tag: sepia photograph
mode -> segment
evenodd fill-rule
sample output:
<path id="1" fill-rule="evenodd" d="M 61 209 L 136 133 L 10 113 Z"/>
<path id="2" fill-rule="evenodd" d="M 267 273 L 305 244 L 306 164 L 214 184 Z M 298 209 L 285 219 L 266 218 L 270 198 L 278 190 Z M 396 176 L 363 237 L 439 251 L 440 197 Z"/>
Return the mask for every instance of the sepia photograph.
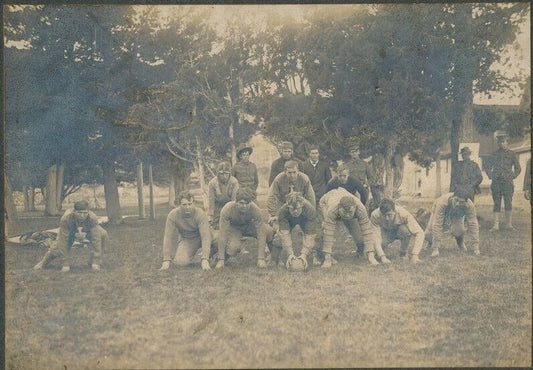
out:
<path id="1" fill-rule="evenodd" d="M 530 2 L 496 2 L 305 4 L 96 4 L 10 3 L 3 6 L 3 156 L 4 350 L 0 356 L 6 369 L 159 369 L 446 367 L 532 367 L 531 117 L 531 25 Z"/>

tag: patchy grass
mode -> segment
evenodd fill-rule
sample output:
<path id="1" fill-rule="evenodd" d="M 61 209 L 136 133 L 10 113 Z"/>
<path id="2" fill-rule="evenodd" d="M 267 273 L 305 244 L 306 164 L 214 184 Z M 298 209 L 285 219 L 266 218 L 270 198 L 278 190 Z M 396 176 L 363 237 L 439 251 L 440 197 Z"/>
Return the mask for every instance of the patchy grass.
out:
<path id="1" fill-rule="evenodd" d="M 91 368 L 202 368 L 433 366 L 531 366 L 531 242 L 529 213 L 519 215 L 515 223 L 520 232 L 488 234 L 489 221 L 481 221 L 481 256 L 459 252 L 449 238 L 438 259 L 432 260 L 425 251 L 422 264 L 415 266 L 399 259 L 397 247 L 388 251 L 393 261 L 392 265 L 372 267 L 365 261 L 354 257 L 352 243 L 338 243 L 333 251 L 340 263 L 327 270 L 312 267 L 307 273 L 293 273 L 272 267 L 265 270 L 255 268 L 256 251 L 230 260 L 225 270 L 202 272 L 198 263 L 190 267 L 159 272 L 164 220 L 168 209 L 160 205 L 156 222 L 130 220 L 124 225 L 108 228 L 110 240 L 102 272 L 93 273 L 86 264 L 87 251 L 78 251 L 72 273 L 62 274 L 57 264 L 38 273 L 30 269 L 43 255 L 45 249 L 6 245 L 6 369 Z M 16 226 L 19 232 L 57 226 L 57 218 L 21 220 Z M 482 220 L 489 218 L 488 208 L 482 208 Z"/>

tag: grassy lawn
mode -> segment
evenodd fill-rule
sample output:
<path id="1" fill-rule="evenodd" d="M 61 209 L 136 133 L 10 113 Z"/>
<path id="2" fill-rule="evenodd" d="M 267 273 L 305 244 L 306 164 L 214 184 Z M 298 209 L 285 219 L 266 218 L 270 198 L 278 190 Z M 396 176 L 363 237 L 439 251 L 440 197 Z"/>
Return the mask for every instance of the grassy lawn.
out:
<path id="1" fill-rule="evenodd" d="M 340 263 L 327 270 L 312 267 L 307 273 L 293 273 L 272 267 L 262 270 L 255 268 L 256 251 L 230 260 L 223 271 L 202 272 L 198 263 L 190 267 L 159 272 L 164 223 L 168 208 L 159 205 L 156 222 L 129 219 L 124 225 L 108 228 L 110 240 L 102 272 L 92 273 L 86 263 L 88 252 L 79 250 L 71 273 L 63 274 L 57 264 L 38 273 L 30 269 L 45 253 L 45 249 L 6 245 L 6 369 L 93 368 L 191 368 L 445 366 L 531 366 L 531 228 L 529 212 L 517 212 L 515 224 L 519 231 L 490 234 L 488 221 L 481 221 L 481 256 L 460 252 L 449 237 L 438 259 L 431 259 L 427 250 L 422 255 L 423 263 L 415 266 L 398 258 L 398 249 L 388 249 L 393 264 L 371 267 L 366 261 L 354 257 L 352 243 L 336 243 L 334 254 Z M 57 226 L 57 218 L 23 219 L 15 227 L 21 232 Z M 481 220 L 489 220 L 489 207 L 481 207 Z"/>

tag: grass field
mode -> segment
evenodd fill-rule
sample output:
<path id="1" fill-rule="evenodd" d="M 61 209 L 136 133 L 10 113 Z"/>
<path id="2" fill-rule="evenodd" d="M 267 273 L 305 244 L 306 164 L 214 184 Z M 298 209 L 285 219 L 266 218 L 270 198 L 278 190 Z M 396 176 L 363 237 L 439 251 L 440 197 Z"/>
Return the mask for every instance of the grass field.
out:
<path id="1" fill-rule="evenodd" d="M 86 264 L 87 252 L 79 251 L 72 272 L 64 275 L 56 264 L 38 273 L 30 269 L 44 255 L 45 249 L 6 245 L 6 369 L 148 368 L 356 367 L 425 366 L 531 366 L 531 280 L 531 228 L 529 211 L 517 212 L 515 225 L 520 231 L 490 234 L 488 221 L 481 222 L 481 256 L 459 252 L 449 237 L 438 259 L 430 259 L 426 250 L 422 255 L 423 263 L 415 266 L 398 258 L 398 249 L 387 250 L 393 264 L 371 267 L 365 260 L 354 258 L 352 243 L 338 243 L 333 252 L 339 263 L 328 270 L 313 267 L 307 273 L 292 273 L 272 267 L 265 270 L 254 268 L 256 251 L 230 260 L 226 269 L 203 272 L 198 265 L 159 273 L 166 206 L 159 206 L 156 222 L 129 219 L 124 225 L 108 228 L 110 240 L 102 272 L 93 273 Z M 22 219 L 15 226 L 19 232 L 57 226 L 57 218 Z M 489 219 L 489 208 L 481 207 L 480 214 L 483 220 Z"/>

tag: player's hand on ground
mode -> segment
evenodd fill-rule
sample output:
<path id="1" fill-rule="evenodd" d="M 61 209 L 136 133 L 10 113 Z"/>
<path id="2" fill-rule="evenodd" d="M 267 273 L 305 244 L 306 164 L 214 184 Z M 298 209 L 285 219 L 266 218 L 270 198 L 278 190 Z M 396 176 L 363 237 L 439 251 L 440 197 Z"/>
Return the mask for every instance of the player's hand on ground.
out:
<path id="1" fill-rule="evenodd" d="M 215 267 L 217 269 L 224 268 L 225 264 L 224 260 L 218 260 L 218 261 Z"/>
<path id="2" fill-rule="evenodd" d="M 211 270 L 210 263 L 209 265 L 209 260 L 207 259 L 202 259 L 201 264 L 201 266 L 202 270 L 207 271 L 207 270 Z"/>
<path id="3" fill-rule="evenodd" d="M 168 270 L 170 266 L 170 261 L 164 261 L 162 264 L 161 268 L 158 270 L 161 271 Z"/>

